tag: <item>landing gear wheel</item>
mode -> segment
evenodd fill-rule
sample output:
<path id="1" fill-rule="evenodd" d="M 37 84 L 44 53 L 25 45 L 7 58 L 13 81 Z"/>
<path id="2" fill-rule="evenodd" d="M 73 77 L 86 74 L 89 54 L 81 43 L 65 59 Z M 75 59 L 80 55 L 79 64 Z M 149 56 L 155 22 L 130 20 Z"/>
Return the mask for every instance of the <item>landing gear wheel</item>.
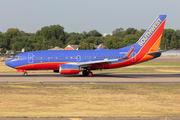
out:
<path id="1" fill-rule="evenodd" d="M 89 74 L 87 70 L 85 70 L 82 72 L 83 76 L 88 76 L 88 74 Z"/>
<path id="2" fill-rule="evenodd" d="M 27 76 L 27 72 L 24 72 L 23 76 Z"/>
<path id="3" fill-rule="evenodd" d="M 89 72 L 88 76 L 91 76 L 89 77 L 93 76 L 93 73 L 92 72 Z"/>

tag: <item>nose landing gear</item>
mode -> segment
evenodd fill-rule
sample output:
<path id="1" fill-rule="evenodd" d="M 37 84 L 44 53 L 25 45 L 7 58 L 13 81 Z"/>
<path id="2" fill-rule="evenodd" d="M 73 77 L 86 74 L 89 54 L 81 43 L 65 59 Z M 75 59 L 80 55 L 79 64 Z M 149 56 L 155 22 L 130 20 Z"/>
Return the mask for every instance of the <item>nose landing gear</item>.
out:
<path id="1" fill-rule="evenodd" d="M 24 71 L 23 76 L 27 76 L 28 75 L 26 71 L 25 73 Z"/>
<path id="2" fill-rule="evenodd" d="M 93 76 L 93 74 L 90 70 L 86 71 L 88 70 L 83 70 L 82 74 L 84 75 L 82 76 Z"/>

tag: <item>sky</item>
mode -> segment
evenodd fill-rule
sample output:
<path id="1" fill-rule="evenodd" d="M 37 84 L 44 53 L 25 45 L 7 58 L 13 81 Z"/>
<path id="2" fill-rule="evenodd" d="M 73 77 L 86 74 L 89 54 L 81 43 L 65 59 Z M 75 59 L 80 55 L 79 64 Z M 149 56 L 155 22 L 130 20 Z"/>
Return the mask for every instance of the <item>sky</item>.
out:
<path id="1" fill-rule="evenodd" d="M 180 28 L 180 10 L 179 6 L 180 4 L 180 0 L 0 0 L 0 32 L 6 32 L 8 28 L 18 28 L 19 30 L 23 30 L 28 33 L 34 33 L 40 29 L 45 26 L 56 25 L 58 24 L 64 27 L 64 31 L 68 32 L 68 33 L 72 32 L 76 32 L 80 33 L 84 31 L 88 32 L 92 30 L 96 30 L 103 34 L 104 33 L 113 33 L 111 32 L 118 28 L 122 28 L 125 30 L 130 27 L 140 30 L 141 29 L 147 29 L 157 16 L 161 14 L 166 14 L 167 18 L 165 28 L 170 28 L 175 30 Z"/>

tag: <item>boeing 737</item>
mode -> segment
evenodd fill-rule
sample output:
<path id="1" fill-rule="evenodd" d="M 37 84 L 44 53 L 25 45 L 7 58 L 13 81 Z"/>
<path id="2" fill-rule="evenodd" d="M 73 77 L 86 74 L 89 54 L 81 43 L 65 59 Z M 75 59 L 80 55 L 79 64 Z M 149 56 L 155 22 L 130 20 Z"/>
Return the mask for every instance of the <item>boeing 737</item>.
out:
<path id="1" fill-rule="evenodd" d="M 24 72 L 24 75 L 27 75 L 27 70 L 53 70 L 54 72 L 58 72 L 61 74 L 77 74 L 81 71 L 84 76 L 91 76 L 93 75 L 92 70 L 103 69 L 109 69 L 114 68 L 123 67 L 140 63 L 159 57 L 160 57 L 162 51 L 159 50 L 159 48 L 163 31 L 166 19 L 166 15 L 159 15 L 155 20 L 136 43 L 132 45 L 125 47 L 113 50 L 108 50 L 101 48 L 102 44 L 95 50 L 53 50 L 33 51 L 21 53 L 17 55 L 13 58 L 5 62 L 6 65 L 13 68 L 17 69 L 17 71 L 22 72 Z"/>

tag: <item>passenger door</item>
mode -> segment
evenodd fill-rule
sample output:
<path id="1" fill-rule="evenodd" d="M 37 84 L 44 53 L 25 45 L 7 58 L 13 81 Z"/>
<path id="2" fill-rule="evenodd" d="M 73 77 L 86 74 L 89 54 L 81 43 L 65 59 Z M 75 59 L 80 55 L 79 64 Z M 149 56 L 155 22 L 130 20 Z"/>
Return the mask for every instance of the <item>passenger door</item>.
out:
<path id="1" fill-rule="evenodd" d="M 28 56 L 28 63 L 33 63 L 33 53 L 29 53 Z"/>

